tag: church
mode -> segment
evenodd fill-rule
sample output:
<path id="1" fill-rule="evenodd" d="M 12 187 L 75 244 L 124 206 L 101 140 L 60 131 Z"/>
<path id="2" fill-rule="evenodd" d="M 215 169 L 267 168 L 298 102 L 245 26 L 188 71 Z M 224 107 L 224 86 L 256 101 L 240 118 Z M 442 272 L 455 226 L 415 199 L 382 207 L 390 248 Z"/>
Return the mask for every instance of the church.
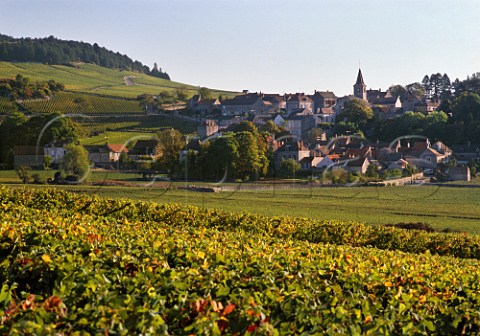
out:
<path id="1" fill-rule="evenodd" d="M 359 69 L 356 82 L 353 86 L 353 97 L 368 102 L 375 114 L 375 116 L 381 119 L 389 119 L 401 116 L 403 113 L 402 103 L 399 96 L 395 97 L 392 94 L 389 90 L 382 92 L 382 89 L 375 90 L 371 89 L 367 91 L 367 86 L 365 83 L 361 69 Z"/>

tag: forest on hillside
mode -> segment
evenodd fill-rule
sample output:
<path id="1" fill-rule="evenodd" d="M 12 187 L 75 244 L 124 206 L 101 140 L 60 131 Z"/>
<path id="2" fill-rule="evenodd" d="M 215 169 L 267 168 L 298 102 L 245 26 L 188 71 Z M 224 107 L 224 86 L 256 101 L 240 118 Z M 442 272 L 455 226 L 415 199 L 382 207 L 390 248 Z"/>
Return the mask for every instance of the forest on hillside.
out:
<path id="1" fill-rule="evenodd" d="M 137 71 L 153 76 L 170 80 L 169 75 L 156 65 L 152 69 L 138 61 L 134 61 L 129 57 L 118 52 L 114 52 L 98 45 L 97 43 L 92 44 L 84 42 L 60 40 L 52 36 L 45 38 L 16 38 L 0 34 L 0 61 L 11 62 L 38 62 L 59 65 L 63 64 L 70 65 L 76 62 L 92 63 L 106 68 Z"/>

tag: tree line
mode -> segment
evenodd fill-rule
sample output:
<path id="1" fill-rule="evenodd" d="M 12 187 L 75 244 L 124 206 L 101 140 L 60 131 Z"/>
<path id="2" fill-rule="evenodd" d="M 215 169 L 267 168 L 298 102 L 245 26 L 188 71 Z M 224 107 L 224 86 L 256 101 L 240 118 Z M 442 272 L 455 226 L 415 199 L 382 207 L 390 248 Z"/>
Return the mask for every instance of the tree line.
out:
<path id="1" fill-rule="evenodd" d="M 100 46 L 96 43 L 92 44 L 84 42 L 60 40 L 52 36 L 45 38 L 15 38 L 5 35 L 0 34 L 0 61 L 11 62 L 39 62 L 48 64 L 65 65 L 72 65 L 73 62 L 79 62 L 92 63 L 104 67 L 113 69 L 128 70 L 140 72 L 153 76 L 170 80 L 170 76 L 155 64 L 152 70 L 147 66 L 138 61 L 134 61 L 129 57 L 118 52 L 114 52 Z"/>
<path id="2" fill-rule="evenodd" d="M 167 173 L 171 176 L 182 178 L 208 180 L 240 180 L 244 181 L 253 180 L 274 174 L 274 153 L 270 140 L 271 132 L 280 135 L 285 134 L 285 130 L 269 124 L 259 130 L 253 123 L 246 121 L 237 125 L 229 132 L 225 133 L 220 137 L 203 142 L 197 142 L 196 146 L 177 130 L 171 129 L 158 132 L 158 144 L 156 150 L 158 157 L 157 161 L 152 163 L 152 168 Z M 178 156 L 183 149 L 183 155 Z"/>
<path id="3" fill-rule="evenodd" d="M 12 100 L 20 99 L 41 98 L 51 97 L 53 93 L 65 90 L 65 85 L 52 79 L 46 82 L 37 82 L 33 83 L 27 78 L 17 73 L 15 79 L 0 79 L 0 96 L 8 98 Z"/>
<path id="4" fill-rule="evenodd" d="M 356 99 L 346 102 L 342 111 L 337 117 L 333 132 L 335 134 L 355 134 L 366 135 L 372 140 L 391 141 L 403 135 L 421 135 L 433 139 L 439 139 L 450 145 L 470 142 L 478 144 L 480 137 L 480 73 L 475 73 L 462 81 L 458 80 L 451 81 L 447 74 L 438 74 L 426 75 L 421 82 L 412 83 L 405 86 L 399 85 L 392 85 L 389 89 L 393 97 L 400 97 L 403 102 L 410 96 L 441 101 L 437 111 L 428 113 L 420 112 L 406 111 L 398 118 L 382 120 L 375 117 L 374 110 L 364 101 Z"/>
<path id="5" fill-rule="evenodd" d="M 13 150 L 14 146 L 36 146 L 38 143 L 42 148 L 41 153 L 43 153 L 43 146 L 54 141 L 59 141 L 67 143 L 74 143 L 78 138 L 78 129 L 76 125 L 70 118 L 66 118 L 60 113 L 41 114 L 30 118 L 26 117 L 23 113 L 15 112 L 4 119 L 0 124 L 0 161 L 7 164 L 12 164 L 14 155 Z"/>

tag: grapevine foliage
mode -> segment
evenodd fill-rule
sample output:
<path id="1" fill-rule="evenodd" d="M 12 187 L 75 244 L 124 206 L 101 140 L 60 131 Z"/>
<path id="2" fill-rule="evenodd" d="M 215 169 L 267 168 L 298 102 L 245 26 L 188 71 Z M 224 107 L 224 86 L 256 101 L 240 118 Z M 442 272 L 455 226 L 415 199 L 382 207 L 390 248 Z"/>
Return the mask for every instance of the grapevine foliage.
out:
<path id="1" fill-rule="evenodd" d="M 107 334 L 111 335 L 152 334 L 176 335 L 205 334 L 217 335 L 228 334 L 288 335 L 298 334 L 444 334 L 478 333 L 480 324 L 478 311 L 480 270 L 477 236 L 462 234 L 444 234 L 406 231 L 389 227 L 371 227 L 362 224 L 226 213 L 176 205 L 114 200 L 54 190 L 0 189 L 0 334 Z"/>

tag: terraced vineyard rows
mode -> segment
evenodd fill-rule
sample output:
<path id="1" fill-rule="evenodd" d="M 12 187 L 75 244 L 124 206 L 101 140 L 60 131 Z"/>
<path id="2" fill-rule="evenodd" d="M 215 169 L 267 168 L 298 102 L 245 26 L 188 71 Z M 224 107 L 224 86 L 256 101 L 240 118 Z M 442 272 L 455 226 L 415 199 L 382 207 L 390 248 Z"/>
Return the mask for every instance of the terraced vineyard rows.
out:
<path id="1" fill-rule="evenodd" d="M 115 99 L 97 96 L 80 94 L 66 92 L 62 92 L 54 95 L 51 99 L 39 100 L 25 100 L 23 103 L 30 111 L 38 113 L 49 113 L 53 112 L 94 114 L 103 113 L 119 114 L 126 113 L 143 113 L 142 109 L 139 105 L 138 101 L 134 100 L 119 99 Z"/>
<path id="2" fill-rule="evenodd" d="M 196 132 L 197 123 L 190 121 L 186 121 L 182 119 L 167 115 L 156 115 L 154 116 L 108 116 L 98 117 L 92 116 L 88 118 L 75 118 L 75 121 L 79 122 L 79 123 L 86 134 L 91 134 L 96 132 L 115 131 L 119 131 L 126 130 L 142 132 L 156 132 L 161 129 L 170 128 L 174 128 L 185 134 Z"/>
<path id="3" fill-rule="evenodd" d="M 271 218 L 242 214 L 235 215 L 189 207 L 106 199 L 51 190 L 4 189 L 0 190 L 0 278 L 2 285 L 0 296 L 0 334 L 23 334 L 141 334 L 187 335 L 192 334 L 257 334 L 265 335 L 324 334 L 455 334 L 480 332 L 479 301 L 480 261 L 473 259 L 454 258 L 460 248 L 467 249 L 472 244 L 471 256 L 479 257 L 474 250 L 479 237 L 460 234 L 431 234 L 411 235 L 403 250 L 413 249 L 414 254 L 368 247 L 372 242 L 392 240 L 390 236 L 406 237 L 405 231 L 391 228 L 376 231 L 357 223 L 319 222 L 305 219 Z M 443 246 L 443 257 L 420 252 L 433 240 Z"/>
<path id="4" fill-rule="evenodd" d="M 15 103 L 16 102 L 13 102 L 7 98 L 3 97 L 0 97 L 0 114 L 7 112 L 9 113 L 15 111 L 19 110 L 18 109 Z"/>

